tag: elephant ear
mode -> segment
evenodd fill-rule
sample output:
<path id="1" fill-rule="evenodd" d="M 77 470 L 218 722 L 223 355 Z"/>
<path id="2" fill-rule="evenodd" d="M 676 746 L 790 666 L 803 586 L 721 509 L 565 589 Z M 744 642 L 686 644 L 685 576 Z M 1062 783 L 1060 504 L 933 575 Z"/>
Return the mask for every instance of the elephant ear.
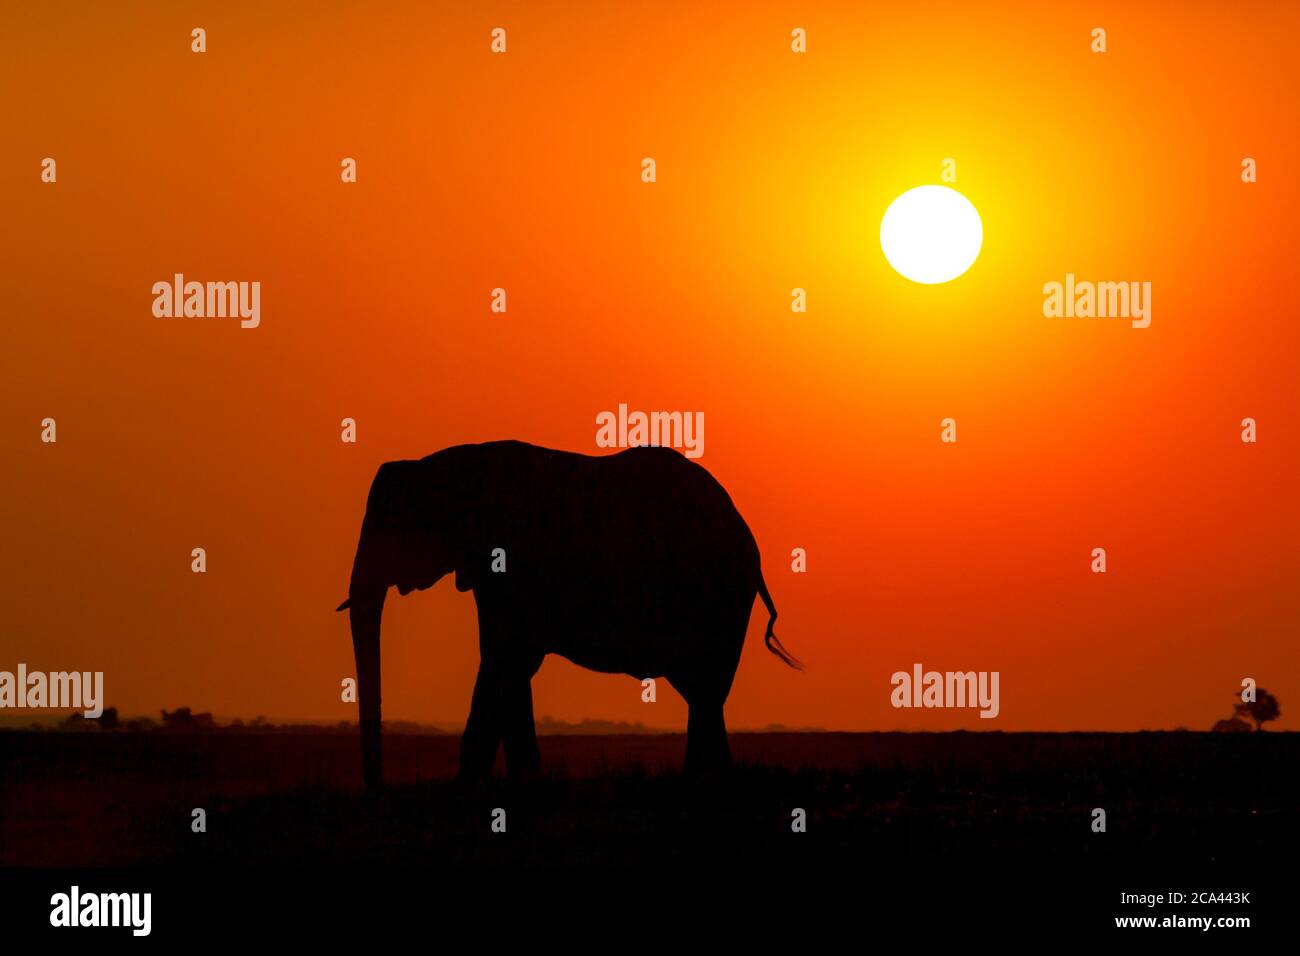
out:
<path id="1" fill-rule="evenodd" d="M 420 463 L 415 461 L 389 461 L 380 466 L 371 485 L 363 527 L 362 538 L 368 551 L 369 564 L 384 586 L 394 585 L 403 596 L 414 589 L 428 587 L 434 580 L 430 547 L 430 505 L 422 487 Z"/>
<path id="2" fill-rule="evenodd" d="M 485 513 L 485 499 L 491 495 L 486 490 L 495 477 L 491 461 L 485 461 L 484 445 L 466 445 L 443 451 L 438 474 L 438 499 L 443 506 L 441 536 L 450 551 L 451 563 L 455 572 L 455 586 L 460 593 L 473 590 L 478 583 L 491 546 L 486 525 L 489 515 Z"/>
<path id="3" fill-rule="evenodd" d="M 455 541 L 454 550 L 455 584 L 458 592 L 472 591 L 479 581 L 481 569 L 487 560 L 487 546 L 480 507 L 473 490 L 467 488 L 460 498 L 464 505 L 458 509 L 458 517 L 453 535 Z"/>

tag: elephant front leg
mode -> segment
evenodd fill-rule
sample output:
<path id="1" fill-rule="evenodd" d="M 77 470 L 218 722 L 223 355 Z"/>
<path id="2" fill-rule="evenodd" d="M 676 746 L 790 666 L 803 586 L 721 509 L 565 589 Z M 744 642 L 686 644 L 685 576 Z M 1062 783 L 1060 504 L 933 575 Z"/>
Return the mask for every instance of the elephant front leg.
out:
<path id="1" fill-rule="evenodd" d="M 489 777 L 502 736 L 499 691 L 491 674 L 481 665 L 476 681 L 472 697 L 470 711 L 461 740 L 459 774 L 462 779 L 483 780 Z"/>
<path id="2" fill-rule="evenodd" d="M 499 744 L 504 743 L 507 771 L 511 777 L 536 775 L 540 768 L 540 753 L 536 736 L 530 682 L 536 666 L 502 666 L 483 663 L 480 667 L 472 699 L 470 713 L 462 739 L 460 758 L 460 776 L 469 779 L 485 779 L 490 775 Z"/>
<path id="3" fill-rule="evenodd" d="M 507 690 L 503 723 L 503 739 L 508 777 L 513 779 L 537 776 L 540 770 L 540 752 L 536 734 L 531 691 L 531 673 L 518 676 L 513 684 Z"/>

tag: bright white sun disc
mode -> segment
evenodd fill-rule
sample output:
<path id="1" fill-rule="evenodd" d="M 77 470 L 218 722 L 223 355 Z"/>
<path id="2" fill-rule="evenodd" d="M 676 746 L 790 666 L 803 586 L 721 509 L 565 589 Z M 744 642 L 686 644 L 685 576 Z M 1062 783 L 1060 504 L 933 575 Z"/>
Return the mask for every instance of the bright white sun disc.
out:
<path id="1" fill-rule="evenodd" d="M 982 245 L 982 224 L 977 210 L 964 195 L 946 186 L 928 185 L 913 188 L 896 198 L 885 212 L 880 229 L 881 246 L 886 259 L 895 270 L 908 279 L 921 284 L 937 284 L 953 280 L 966 272 L 978 256 Z"/>

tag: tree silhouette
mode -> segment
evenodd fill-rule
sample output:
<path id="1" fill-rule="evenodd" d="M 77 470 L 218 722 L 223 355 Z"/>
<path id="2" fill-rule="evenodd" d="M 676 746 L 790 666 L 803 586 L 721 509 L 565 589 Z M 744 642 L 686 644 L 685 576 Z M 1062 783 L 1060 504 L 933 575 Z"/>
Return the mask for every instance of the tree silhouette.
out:
<path id="1" fill-rule="evenodd" d="M 1280 714 L 1280 709 L 1276 698 L 1263 688 L 1258 688 L 1255 701 L 1243 701 L 1236 704 L 1234 711 L 1237 716 L 1254 721 L 1257 731 L 1262 729 L 1263 723 L 1277 718 Z"/>
<path id="2" fill-rule="evenodd" d="M 214 730 L 215 724 L 212 714 L 206 712 L 194 714 L 189 707 L 182 707 L 173 711 L 161 710 L 163 730 L 174 732 L 187 732 Z"/>

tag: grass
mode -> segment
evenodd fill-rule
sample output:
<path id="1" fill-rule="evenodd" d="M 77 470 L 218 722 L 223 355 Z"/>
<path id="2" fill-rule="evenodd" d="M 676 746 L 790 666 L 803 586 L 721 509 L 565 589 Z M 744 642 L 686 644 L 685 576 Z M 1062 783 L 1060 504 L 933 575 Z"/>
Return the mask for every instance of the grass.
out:
<path id="1" fill-rule="evenodd" d="M 730 775 L 700 782 L 678 772 L 685 741 L 678 735 L 547 737 L 542 740 L 545 773 L 537 780 L 469 785 L 454 780 L 457 738 L 387 736 L 388 789 L 378 801 L 366 800 L 358 785 L 358 741 L 346 734 L 274 735 L 63 734 L 46 732 L 0 734 L 7 758 L 0 783 L 0 865 L 114 865 L 146 863 L 219 865 L 376 863 L 485 869 L 703 864 L 823 867 L 895 860 L 913 864 L 994 857 L 1011 864 L 1063 863 L 1082 868 L 1134 867 L 1149 859 L 1210 866 L 1219 861 L 1261 859 L 1296 841 L 1300 789 L 1294 771 L 1300 737 L 1279 733 L 1220 735 L 1196 733 L 1076 734 L 736 734 L 731 742 L 739 763 Z M 207 833 L 191 833 L 191 810 L 199 806 L 207 813 Z M 1092 810 L 1106 810 L 1107 833 L 1092 832 Z M 806 834 L 790 830 L 795 809 L 806 811 Z M 495 808 L 505 809 L 505 834 L 491 830 Z"/>

